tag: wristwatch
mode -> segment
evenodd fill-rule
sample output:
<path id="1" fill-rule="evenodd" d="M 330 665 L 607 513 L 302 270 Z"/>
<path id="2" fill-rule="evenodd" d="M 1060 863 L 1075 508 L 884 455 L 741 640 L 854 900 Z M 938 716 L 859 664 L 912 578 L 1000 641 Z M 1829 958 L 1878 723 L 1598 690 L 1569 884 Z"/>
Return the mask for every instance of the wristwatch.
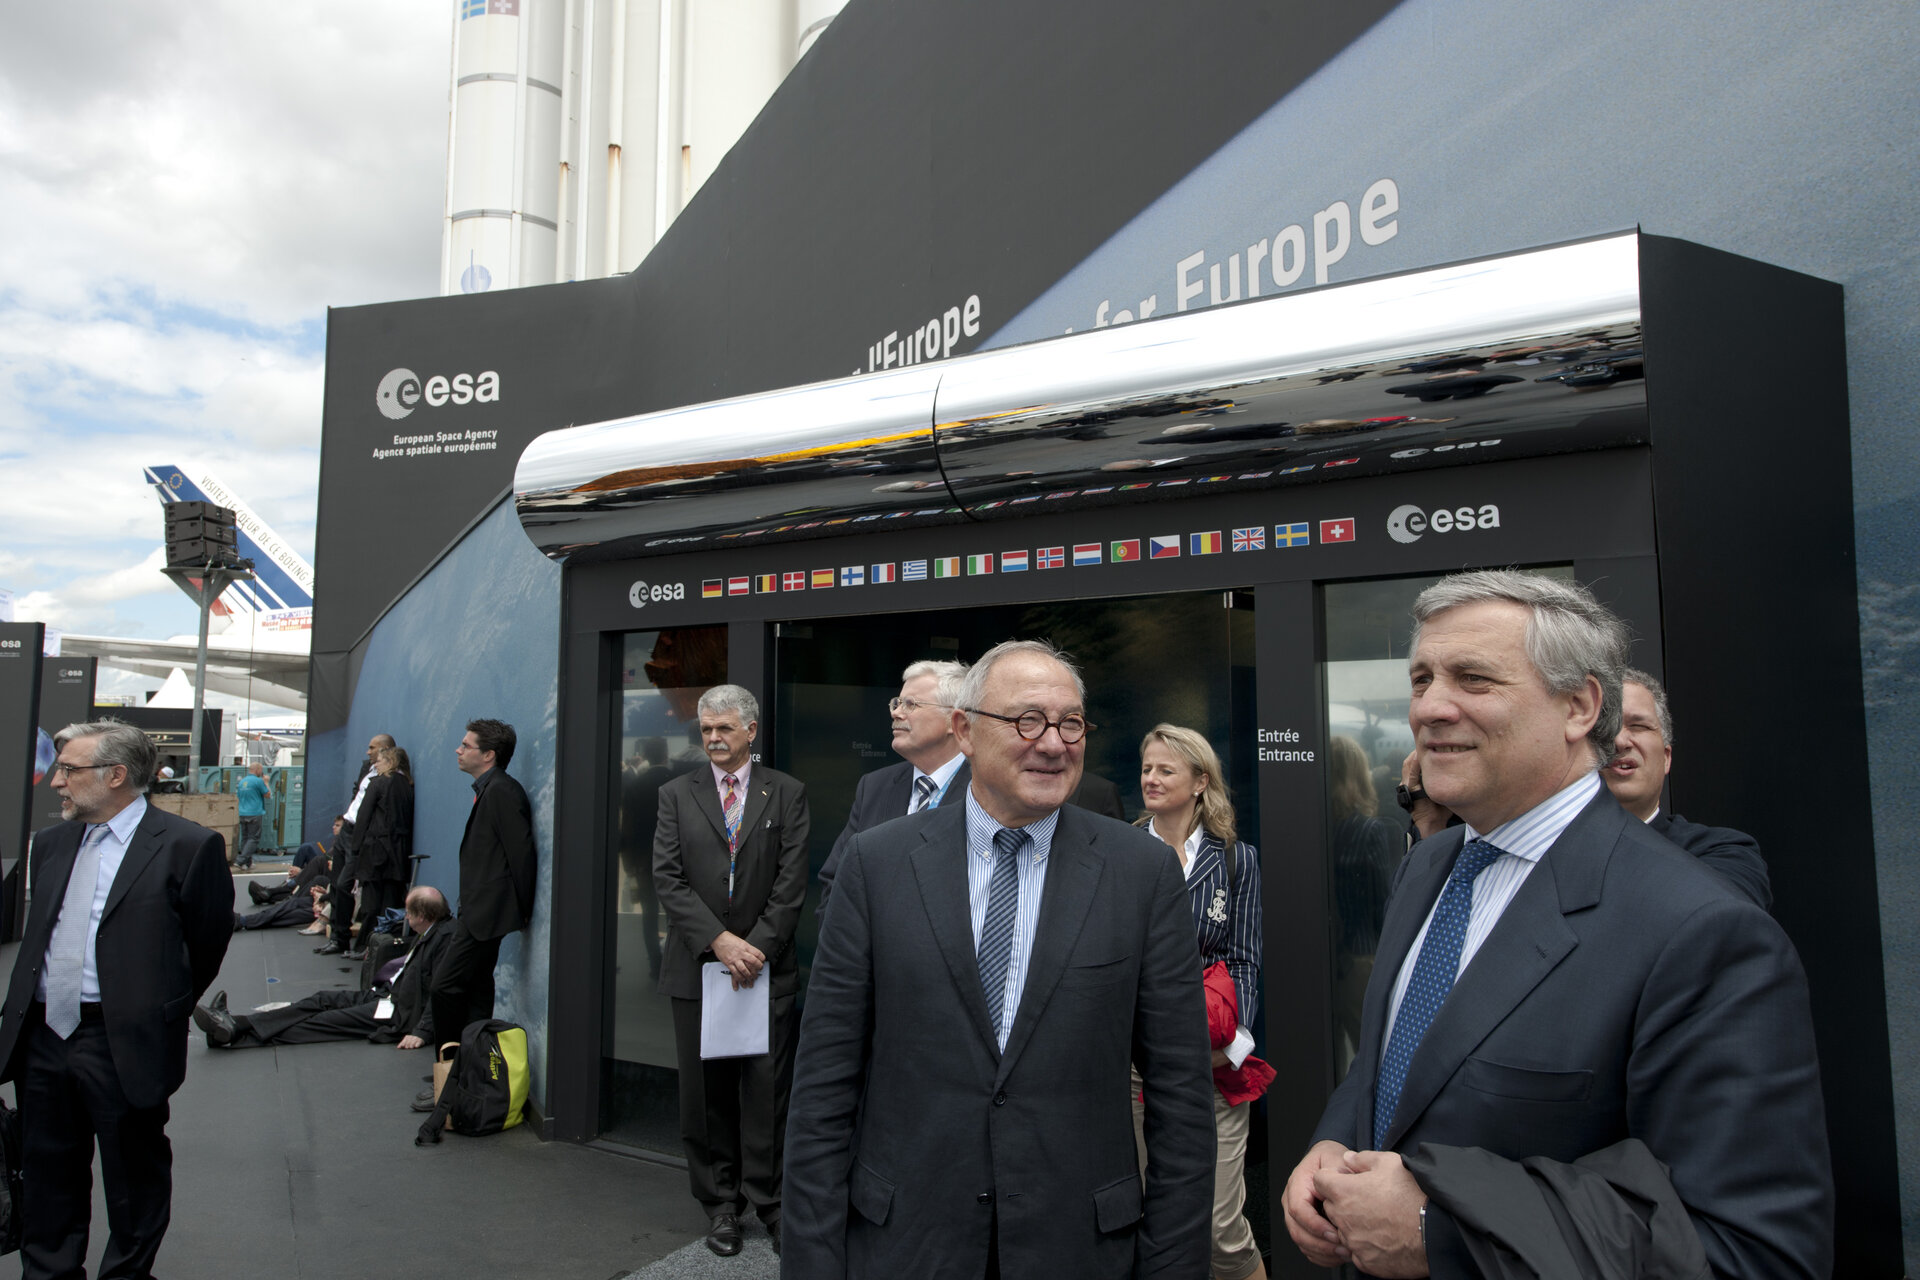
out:
<path id="1" fill-rule="evenodd" d="M 1396 799 L 1399 806 L 1404 810 L 1411 813 L 1415 803 L 1429 799 L 1426 793 L 1417 782 L 1411 789 L 1403 782 L 1396 785 Z"/>

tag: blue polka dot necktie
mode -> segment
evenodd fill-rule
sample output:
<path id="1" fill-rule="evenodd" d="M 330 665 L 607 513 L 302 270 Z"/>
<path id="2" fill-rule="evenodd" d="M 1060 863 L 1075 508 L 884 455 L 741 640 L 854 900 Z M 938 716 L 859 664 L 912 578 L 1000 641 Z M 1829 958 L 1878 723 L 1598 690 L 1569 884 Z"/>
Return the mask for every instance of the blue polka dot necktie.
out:
<path id="1" fill-rule="evenodd" d="M 1504 852 L 1478 838 L 1465 844 L 1457 859 L 1432 916 L 1377 1076 L 1373 1120 L 1373 1148 L 1382 1149 L 1403 1089 L 1411 1059 L 1455 983 L 1470 913 L 1475 879 Z"/>
<path id="2" fill-rule="evenodd" d="M 1006 990 L 1018 904 L 1018 860 L 1030 837 L 1026 831 L 1002 828 L 993 837 L 997 857 L 989 883 L 989 895 L 977 949 L 977 962 L 990 1021 L 1004 1048 L 1006 1024 L 1011 1020 L 1005 1006 Z"/>

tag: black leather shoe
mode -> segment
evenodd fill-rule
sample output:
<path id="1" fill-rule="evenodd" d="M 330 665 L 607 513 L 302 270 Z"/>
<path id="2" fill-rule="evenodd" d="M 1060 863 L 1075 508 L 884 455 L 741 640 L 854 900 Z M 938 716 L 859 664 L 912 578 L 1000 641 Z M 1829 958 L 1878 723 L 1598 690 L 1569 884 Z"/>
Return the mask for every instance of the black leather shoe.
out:
<path id="1" fill-rule="evenodd" d="M 433 1111 L 436 1104 L 433 1090 L 429 1088 L 416 1095 L 410 1104 L 410 1108 L 415 1112 L 425 1113 Z"/>
<path id="2" fill-rule="evenodd" d="M 229 1008 L 227 993 L 223 990 L 215 993 L 207 1007 L 212 1010 L 216 1010 L 223 1013 L 227 1012 Z"/>
<path id="3" fill-rule="evenodd" d="M 736 1255 L 741 1251 L 743 1239 L 741 1226 L 737 1215 L 730 1213 L 721 1213 L 713 1218 L 710 1230 L 705 1242 L 710 1251 L 719 1256 L 728 1257 Z"/>
<path id="4" fill-rule="evenodd" d="M 314 954 L 323 956 L 342 955 L 348 950 L 336 941 L 329 940 L 325 945 L 314 949 Z"/>
<path id="5" fill-rule="evenodd" d="M 269 898 L 268 893 L 257 880 L 250 880 L 247 885 L 249 896 L 255 905 L 263 906 L 268 904 Z"/>
<path id="6" fill-rule="evenodd" d="M 196 1006 L 192 1014 L 193 1021 L 205 1034 L 209 1047 L 218 1048 L 229 1047 L 237 1030 L 236 1021 L 224 1007 L 214 1007 Z"/>
<path id="7" fill-rule="evenodd" d="M 781 1253 L 781 1240 L 780 1223 L 778 1219 L 765 1224 L 774 1254 L 778 1257 Z"/>
<path id="8" fill-rule="evenodd" d="M 367 953 L 365 949 L 351 949 L 343 952 L 343 958 L 347 960 L 356 962 L 365 960 Z"/>

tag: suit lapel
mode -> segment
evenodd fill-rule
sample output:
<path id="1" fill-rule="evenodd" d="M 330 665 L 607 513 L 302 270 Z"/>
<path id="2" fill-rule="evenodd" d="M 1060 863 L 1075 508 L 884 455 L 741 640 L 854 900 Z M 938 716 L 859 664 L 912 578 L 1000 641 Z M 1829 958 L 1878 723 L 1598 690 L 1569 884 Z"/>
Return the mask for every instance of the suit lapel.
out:
<path id="1" fill-rule="evenodd" d="M 1624 813 L 1604 788 L 1541 858 L 1457 981 L 1411 1060 L 1393 1125 L 1386 1135 L 1384 1146 L 1391 1150 L 1474 1050 L 1579 943 L 1564 914 L 1594 905 Z"/>
<path id="2" fill-rule="evenodd" d="M 1080 829 L 1070 810 L 1063 807 L 1048 856 L 1042 898 L 1021 999 L 1010 1031 L 1007 1048 L 1000 1065 L 999 1081 L 1004 1082 L 1028 1041 L 1062 975 L 1085 922 L 1103 871 L 1093 849 L 1094 838 Z M 977 968 L 974 986 L 978 988 Z"/>
<path id="3" fill-rule="evenodd" d="M 709 765 L 703 763 L 699 768 L 685 775 L 692 790 L 696 807 L 706 816 L 722 843 L 726 843 L 726 828 L 717 788 Z"/>
<path id="4" fill-rule="evenodd" d="M 148 867 L 160 851 L 163 840 L 157 810 L 150 802 L 147 811 L 135 829 L 119 867 L 102 913 L 102 922 L 111 915 L 127 894 L 130 887 Z"/>
<path id="5" fill-rule="evenodd" d="M 62 905 L 84 831 L 84 823 L 70 822 L 35 844 L 32 851 L 34 857 L 43 861 L 36 878 L 32 867 L 28 868 L 34 896 L 24 946 L 35 954 L 44 951 Z M 33 941 L 38 935 L 38 950 L 33 951 Z"/>
<path id="6" fill-rule="evenodd" d="M 750 785 L 743 799 L 742 821 L 740 831 L 740 846 L 745 848 L 753 834 L 759 829 L 761 820 L 770 803 L 772 784 L 761 769 L 756 769 L 750 780 Z M 720 829 L 724 835 L 724 818 Z"/>
<path id="7" fill-rule="evenodd" d="M 962 1003 L 989 1052 L 998 1055 L 997 1042 L 982 993 L 972 933 L 967 871 L 967 835 L 964 805 L 943 806 L 919 828 L 920 843 L 908 854 L 932 933 Z"/>

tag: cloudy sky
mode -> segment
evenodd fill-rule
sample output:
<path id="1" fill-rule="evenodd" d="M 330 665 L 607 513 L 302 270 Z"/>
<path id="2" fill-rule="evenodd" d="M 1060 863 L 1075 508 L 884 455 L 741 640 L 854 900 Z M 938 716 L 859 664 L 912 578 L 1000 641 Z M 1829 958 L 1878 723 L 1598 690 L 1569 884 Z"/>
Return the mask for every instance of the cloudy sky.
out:
<path id="1" fill-rule="evenodd" d="M 167 638 L 196 628 L 195 606 L 159 573 L 161 510 L 140 476 L 145 464 L 211 468 L 298 551 L 312 560 L 327 308 L 437 294 L 447 135 L 447 96 L 454 0 L 336 0 L 324 5 L 198 0 L 191 4 L 10 5 L 0 46 L 0 455 L 7 479 L 0 507 L 0 587 L 13 590 L 16 618 L 79 633 Z"/>

